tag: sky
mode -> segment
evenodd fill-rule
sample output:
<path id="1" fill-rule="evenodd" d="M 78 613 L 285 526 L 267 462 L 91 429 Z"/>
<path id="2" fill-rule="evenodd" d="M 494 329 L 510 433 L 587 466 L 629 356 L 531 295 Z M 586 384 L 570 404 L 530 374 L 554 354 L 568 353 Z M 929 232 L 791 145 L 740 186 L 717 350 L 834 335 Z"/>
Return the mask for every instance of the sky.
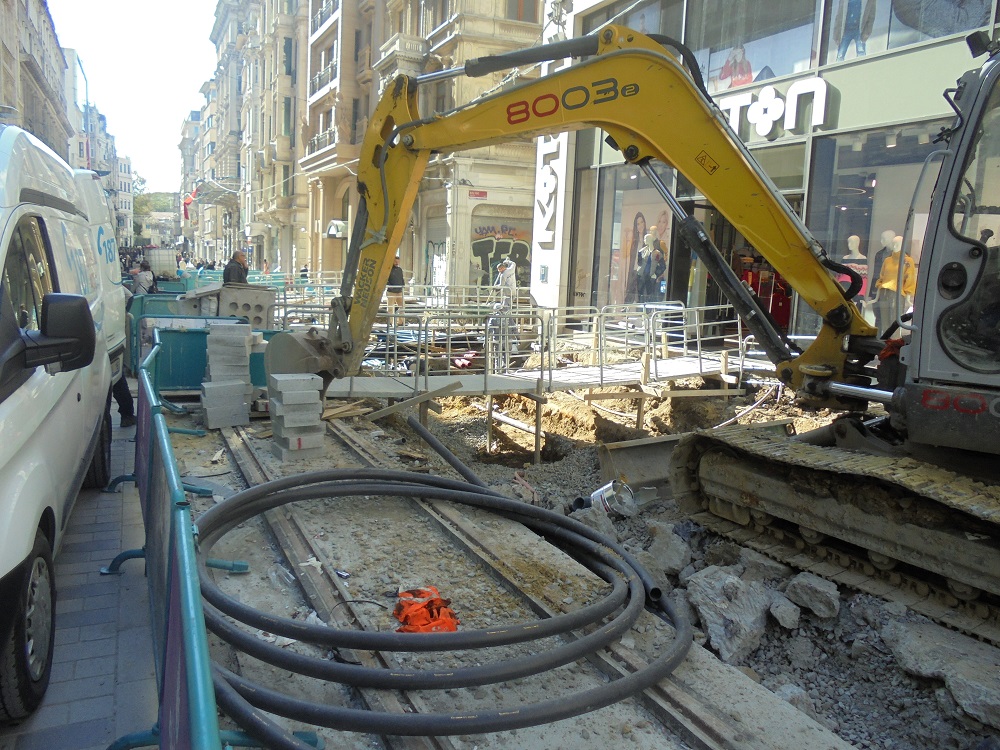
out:
<path id="1" fill-rule="evenodd" d="M 117 155 L 131 158 L 133 172 L 146 179 L 146 192 L 178 192 L 181 184 L 181 158 L 179 147 L 182 126 L 192 110 L 199 110 L 205 101 L 199 89 L 215 73 L 216 51 L 209 38 L 213 26 L 216 3 L 211 0 L 173 0 L 168 4 L 136 0 L 47 0 L 60 47 L 77 50 L 86 77 L 88 101 L 107 117 L 108 132 L 115 137 Z M 85 96 L 81 78 L 80 97 Z"/>

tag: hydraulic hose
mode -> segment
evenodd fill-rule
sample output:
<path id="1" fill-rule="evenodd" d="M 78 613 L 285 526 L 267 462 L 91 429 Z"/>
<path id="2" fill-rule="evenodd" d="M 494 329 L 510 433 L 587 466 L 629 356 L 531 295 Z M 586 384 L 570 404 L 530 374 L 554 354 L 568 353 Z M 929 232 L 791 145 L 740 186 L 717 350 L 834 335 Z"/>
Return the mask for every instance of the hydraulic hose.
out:
<path id="1" fill-rule="evenodd" d="M 645 603 L 674 626 L 676 633 L 669 649 L 644 669 L 597 688 L 532 704 L 453 713 L 401 714 L 334 707 L 305 700 L 253 683 L 214 664 L 213 674 L 220 706 L 252 735 L 274 748 L 299 750 L 306 745 L 265 716 L 262 711 L 339 730 L 415 736 L 491 732 L 531 726 L 567 718 L 611 704 L 658 682 L 682 661 L 692 641 L 692 627 L 662 597 L 652 577 L 619 544 L 573 519 L 505 497 L 477 480 L 473 483 L 407 472 L 355 469 L 319 471 L 284 478 L 248 489 L 211 508 L 199 518 L 199 563 L 207 626 L 220 637 L 260 660 L 318 679 L 332 680 L 353 686 L 403 690 L 446 689 L 496 683 L 537 674 L 577 660 L 618 640 L 636 621 Z M 260 612 L 236 601 L 217 588 L 205 565 L 214 544 L 232 528 L 263 511 L 286 504 L 319 497 L 338 499 L 360 496 L 388 496 L 443 500 L 486 510 L 514 519 L 557 543 L 610 586 L 611 592 L 579 610 L 532 623 L 453 633 L 408 633 L 349 631 L 307 623 Z M 420 652 L 492 647 L 569 634 L 584 627 L 587 632 L 537 654 L 460 669 L 388 670 L 343 663 L 302 655 L 260 641 L 229 622 L 224 615 L 273 633 L 325 646 L 371 650 Z M 463 476 L 476 477 L 464 466 Z M 456 470 L 462 464 L 452 457 Z"/>

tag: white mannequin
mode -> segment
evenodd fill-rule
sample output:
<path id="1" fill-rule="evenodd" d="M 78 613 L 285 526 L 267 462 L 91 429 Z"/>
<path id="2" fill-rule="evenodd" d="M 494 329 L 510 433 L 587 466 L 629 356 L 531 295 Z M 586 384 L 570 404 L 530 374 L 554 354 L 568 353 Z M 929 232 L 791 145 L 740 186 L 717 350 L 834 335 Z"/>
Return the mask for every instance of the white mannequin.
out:
<path id="1" fill-rule="evenodd" d="M 861 260 L 866 258 L 860 251 L 860 237 L 856 235 L 852 235 L 847 238 L 848 253 L 843 260 Z"/>
<path id="2" fill-rule="evenodd" d="M 895 237 L 897 236 L 894 230 L 888 229 L 881 232 L 881 246 L 887 249 L 892 249 Z"/>

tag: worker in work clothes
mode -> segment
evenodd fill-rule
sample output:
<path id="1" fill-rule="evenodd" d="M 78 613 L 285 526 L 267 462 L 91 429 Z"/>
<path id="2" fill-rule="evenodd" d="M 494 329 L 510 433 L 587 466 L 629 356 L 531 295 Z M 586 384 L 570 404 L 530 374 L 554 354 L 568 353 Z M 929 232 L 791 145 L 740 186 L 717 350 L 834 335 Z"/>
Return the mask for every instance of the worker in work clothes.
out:
<path id="1" fill-rule="evenodd" d="M 393 266 L 389 274 L 387 284 L 387 307 L 390 315 L 395 314 L 397 310 L 402 312 L 404 307 L 403 291 L 404 281 L 403 271 L 398 257 L 394 258 Z"/>

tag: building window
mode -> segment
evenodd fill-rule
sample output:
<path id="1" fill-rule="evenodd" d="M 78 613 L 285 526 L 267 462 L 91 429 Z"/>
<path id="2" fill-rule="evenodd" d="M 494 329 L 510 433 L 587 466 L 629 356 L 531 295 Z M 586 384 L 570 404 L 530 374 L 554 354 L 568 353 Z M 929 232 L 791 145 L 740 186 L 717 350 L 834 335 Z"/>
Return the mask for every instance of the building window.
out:
<path id="1" fill-rule="evenodd" d="M 818 16 L 818 3 L 814 0 L 775 0 L 765 3 L 720 3 L 716 0 L 692 0 L 688 7 L 686 43 L 694 52 L 709 90 L 713 93 L 779 76 L 805 71 L 815 66 L 813 45 Z"/>
<path id="2" fill-rule="evenodd" d="M 282 123 L 282 134 L 285 136 L 290 136 L 292 132 L 292 101 L 290 97 L 285 97 L 283 100 Z"/>
<path id="3" fill-rule="evenodd" d="M 989 23 L 990 0 L 965 0 L 947 3 L 933 2 L 878 3 L 874 0 L 836 0 L 827 4 L 827 17 L 825 41 L 825 62 L 829 63 L 851 59 L 931 39 L 968 32 Z"/>
<path id="4" fill-rule="evenodd" d="M 538 23 L 538 0 L 507 0 L 506 5 L 507 6 L 506 15 L 507 19 L 533 23 Z"/>
<path id="5" fill-rule="evenodd" d="M 290 196 L 292 192 L 292 186 L 291 167 L 288 165 L 282 165 L 282 182 L 281 195 L 285 197 Z"/>
<path id="6" fill-rule="evenodd" d="M 292 76 L 294 72 L 293 40 L 289 37 L 283 38 L 283 63 L 285 75 Z"/>
<path id="7" fill-rule="evenodd" d="M 453 108 L 453 89 L 451 81 L 440 81 L 435 84 L 434 94 L 435 94 L 434 100 L 435 112 L 444 112 Z"/>
<path id="8" fill-rule="evenodd" d="M 78 144 L 79 150 L 79 157 L 82 158 L 85 156 L 84 149 L 84 144 L 82 141 Z"/>
<path id="9" fill-rule="evenodd" d="M 430 0 L 429 7 L 431 19 L 431 27 L 434 28 L 444 23 L 450 16 L 450 0 Z"/>

